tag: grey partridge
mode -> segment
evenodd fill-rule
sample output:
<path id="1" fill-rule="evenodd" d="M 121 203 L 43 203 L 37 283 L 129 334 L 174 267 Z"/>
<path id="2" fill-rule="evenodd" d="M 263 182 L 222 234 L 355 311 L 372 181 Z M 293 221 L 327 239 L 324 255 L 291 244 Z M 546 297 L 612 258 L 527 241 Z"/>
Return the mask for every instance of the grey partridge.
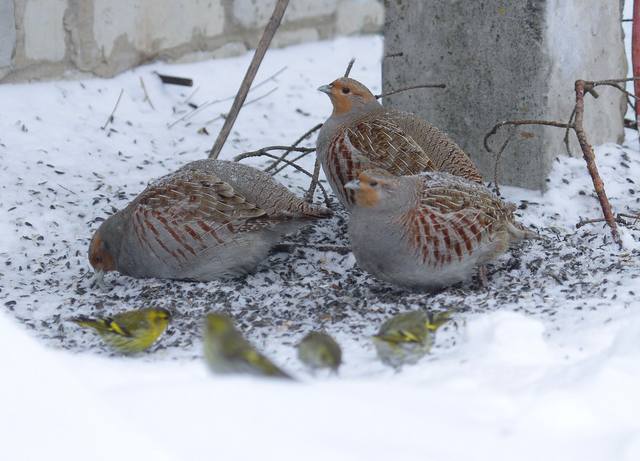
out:
<path id="1" fill-rule="evenodd" d="M 502 201 L 484 186 L 444 172 L 427 172 L 418 175 L 395 177 L 382 170 L 368 170 L 360 174 L 358 179 L 344 185 L 356 193 L 349 226 L 349 232 L 353 252 L 359 265 L 377 278 L 398 286 L 416 289 L 436 290 L 467 279 L 471 276 L 475 268 L 492 260 L 507 250 L 512 242 L 536 236 L 516 222 L 513 214 L 515 207 Z"/>
<path id="2" fill-rule="evenodd" d="M 353 193 L 344 189 L 344 184 L 356 178 L 361 171 L 371 168 L 380 168 L 396 176 L 417 174 L 424 171 L 443 171 L 482 184 L 482 177 L 469 157 L 447 135 L 424 120 L 412 114 L 385 108 L 379 103 L 368 88 L 356 80 L 342 77 L 327 85 L 321 86 L 319 90 L 329 95 L 333 106 L 333 112 L 320 131 L 317 142 L 317 154 L 331 187 L 341 203 L 348 209 L 353 205 Z"/>
<path id="3" fill-rule="evenodd" d="M 308 204 L 277 182 L 268 174 L 247 165 L 222 160 L 203 160 L 190 163 L 179 170 L 152 183 L 127 206 L 105 220 L 93 236 L 89 251 L 89 260 L 99 278 L 103 272 L 114 271 L 137 278 L 151 277 L 203 281 L 240 276 L 252 271 L 284 234 L 295 231 L 309 221 L 330 216 L 330 210 Z"/>

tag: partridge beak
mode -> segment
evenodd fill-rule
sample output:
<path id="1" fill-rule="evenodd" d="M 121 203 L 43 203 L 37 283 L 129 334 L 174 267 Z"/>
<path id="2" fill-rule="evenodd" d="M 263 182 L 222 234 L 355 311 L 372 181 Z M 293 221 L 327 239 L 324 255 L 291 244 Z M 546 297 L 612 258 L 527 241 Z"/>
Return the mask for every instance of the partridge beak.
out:
<path id="1" fill-rule="evenodd" d="M 95 273 L 94 277 L 93 282 L 95 282 L 99 288 L 103 290 L 107 290 L 107 287 L 104 281 L 104 272 L 101 270 L 96 270 Z"/>
<path id="2" fill-rule="evenodd" d="M 318 86 L 318 91 L 325 93 L 329 95 L 331 94 L 331 86 L 329 85 L 323 85 L 319 87 Z"/>
<path id="3" fill-rule="evenodd" d="M 359 190 L 360 186 L 360 181 L 356 179 L 357 180 L 352 180 L 343 185 L 345 189 L 355 190 Z"/>

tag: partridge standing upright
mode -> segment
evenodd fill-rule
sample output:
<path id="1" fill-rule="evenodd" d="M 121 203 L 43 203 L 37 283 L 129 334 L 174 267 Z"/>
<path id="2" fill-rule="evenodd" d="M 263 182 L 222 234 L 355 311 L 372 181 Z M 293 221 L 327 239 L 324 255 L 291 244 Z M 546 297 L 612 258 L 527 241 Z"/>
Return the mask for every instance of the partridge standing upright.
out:
<path id="1" fill-rule="evenodd" d="M 333 112 L 320 131 L 317 143 L 317 153 L 330 185 L 340 201 L 347 208 L 351 208 L 353 201 L 353 193 L 344 189 L 344 184 L 358 177 L 360 172 L 370 168 L 380 168 L 396 176 L 417 174 L 424 171 L 444 171 L 482 184 L 482 177 L 469 157 L 447 135 L 415 115 L 385 108 L 379 103 L 369 89 L 354 79 L 343 77 L 328 85 L 321 86 L 319 90 L 329 95 L 333 106 Z"/>
<path id="2" fill-rule="evenodd" d="M 252 271 L 284 234 L 294 231 L 311 220 L 331 216 L 330 210 L 308 204 L 290 192 L 268 174 L 249 166 L 233 162 L 217 160 L 203 160 L 193 162 L 151 184 L 124 209 L 109 217 L 96 232 L 90 245 L 89 259 L 99 278 L 105 271 L 115 271 L 137 278 L 152 277 L 203 281 L 240 276 Z"/>
<path id="3" fill-rule="evenodd" d="M 349 232 L 353 252 L 359 265 L 379 279 L 407 288 L 432 290 L 439 289 L 469 278 L 476 266 L 481 266 L 506 251 L 512 242 L 534 237 L 534 233 L 524 229 L 515 221 L 513 213 L 515 207 L 502 201 L 484 186 L 443 172 L 430 172 L 411 176 L 395 177 L 381 170 L 369 170 L 359 174 L 359 179 L 347 183 L 345 187 L 355 192 L 355 201 L 349 225 Z"/>

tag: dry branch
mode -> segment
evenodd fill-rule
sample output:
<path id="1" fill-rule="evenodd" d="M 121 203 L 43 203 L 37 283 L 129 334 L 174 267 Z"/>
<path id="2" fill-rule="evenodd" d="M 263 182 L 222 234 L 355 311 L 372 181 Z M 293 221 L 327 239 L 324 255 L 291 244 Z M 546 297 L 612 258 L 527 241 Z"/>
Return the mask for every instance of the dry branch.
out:
<path id="1" fill-rule="evenodd" d="M 297 147 L 300 143 L 306 139 L 312 134 L 317 131 L 320 130 L 323 125 L 322 123 L 316 125 L 312 128 L 307 131 L 294 142 L 290 147 Z M 286 158 L 293 150 L 286 150 L 279 159 L 274 162 L 268 167 L 264 171 L 270 171 L 278 166 L 282 159 Z"/>
<path id="2" fill-rule="evenodd" d="M 518 126 L 523 125 L 540 125 L 564 128 L 568 130 L 572 129 L 575 133 L 579 143 L 590 175 L 604 216 L 603 220 L 609 225 L 613 240 L 622 248 L 622 242 L 617 227 L 617 220 L 612 211 L 611 206 L 605 191 L 603 182 L 599 174 L 595 160 L 595 155 L 592 147 L 589 143 L 583 124 L 584 118 L 584 93 L 589 93 L 596 98 L 600 95 L 593 89 L 597 86 L 611 86 L 624 92 L 618 83 L 636 79 L 616 79 L 597 81 L 576 80 L 575 85 L 575 93 L 576 103 L 568 124 L 556 121 L 526 120 L 511 120 L 499 122 L 485 135 L 484 146 L 487 151 L 493 153 L 488 144 L 489 138 L 497 133 L 498 129 L 506 125 Z M 568 139 L 565 132 L 565 140 L 568 150 Z M 496 155 L 496 172 L 499 157 Z M 501 152 L 506 146 L 507 141 L 502 147 Z"/>
<path id="3" fill-rule="evenodd" d="M 595 157 L 592 146 L 589 143 L 583 126 L 584 110 L 584 94 L 594 83 L 581 80 L 575 81 L 576 104 L 575 125 L 574 129 L 583 153 L 583 156 L 587 164 L 587 168 L 589 172 L 605 218 L 607 223 L 611 229 L 611 233 L 614 241 L 622 248 L 622 242 L 617 229 L 617 224 L 604 188 L 604 184 L 598 172 L 597 166 L 595 162 Z"/>
<path id="4" fill-rule="evenodd" d="M 124 90 L 122 88 L 121 90 L 118 97 L 114 107 L 110 115 L 104 124 L 100 129 L 105 130 L 108 125 L 113 122 L 115 113 L 118 107 L 120 102 L 123 95 Z"/>
<path id="5" fill-rule="evenodd" d="M 141 86 L 143 90 L 145 98 L 144 100 L 149 103 L 150 107 L 155 111 L 155 108 L 151 100 L 147 91 L 146 86 L 144 80 L 142 76 L 139 77 L 139 78 Z"/>
<path id="6" fill-rule="evenodd" d="M 314 168 L 310 185 L 308 190 L 305 195 L 305 200 L 310 203 L 312 203 L 316 187 L 318 186 L 319 180 L 320 166 L 321 166 L 319 158 L 316 157 Z"/>
<path id="7" fill-rule="evenodd" d="M 217 158 L 229 135 L 250 88 L 255 76 L 274 35 L 280 24 L 289 2 L 289 0 L 278 0 L 273 13 L 263 33 L 249 67 L 247 71 L 224 124 L 209 154 L 209 158 Z"/>
<path id="8" fill-rule="evenodd" d="M 247 152 L 238 155 L 234 157 L 234 161 L 238 161 L 252 157 L 265 157 L 280 161 L 290 166 L 308 176 L 312 179 L 312 184 L 315 182 L 318 188 L 320 188 L 323 195 L 326 206 L 331 208 L 331 201 L 324 187 L 315 179 L 318 175 L 314 168 L 314 173 L 311 173 L 293 162 L 281 158 L 269 153 L 269 151 L 276 150 L 288 150 L 307 153 L 315 151 L 315 148 L 309 148 L 289 146 L 268 146 L 255 151 Z"/>
<path id="9" fill-rule="evenodd" d="M 355 61 L 355 58 L 352 58 L 349 62 L 347 67 L 343 78 L 348 78 L 351 71 Z"/>
<path id="10" fill-rule="evenodd" d="M 447 84 L 439 83 L 437 84 L 424 84 L 418 85 L 402 88 L 385 93 L 375 95 L 375 98 L 378 99 L 382 98 L 402 92 L 409 90 L 415 89 L 426 88 L 438 88 L 445 89 Z"/>

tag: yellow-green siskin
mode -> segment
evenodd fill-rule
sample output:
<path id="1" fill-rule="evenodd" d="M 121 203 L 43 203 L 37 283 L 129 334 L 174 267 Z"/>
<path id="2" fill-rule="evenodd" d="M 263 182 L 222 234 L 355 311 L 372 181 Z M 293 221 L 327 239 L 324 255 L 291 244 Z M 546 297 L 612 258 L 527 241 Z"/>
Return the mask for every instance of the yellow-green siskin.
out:
<path id="1" fill-rule="evenodd" d="M 313 331 L 307 334 L 298 345 L 298 359 L 314 371 L 320 369 L 328 368 L 336 373 L 342 361 L 342 352 L 340 346 L 331 336 L 326 333 Z"/>
<path id="2" fill-rule="evenodd" d="M 436 314 L 432 318 L 423 311 L 413 311 L 396 315 L 383 323 L 377 334 L 372 337 L 380 360 L 384 363 L 393 367 L 398 368 L 405 364 L 414 364 L 429 352 L 433 343 L 433 333 L 441 326 L 449 320 L 449 313 Z"/>
<path id="3" fill-rule="evenodd" d="M 98 318 L 78 317 L 71 320 L 82 327 L 93 328 L 109 346 L 122 353 L 128 354 L 141 352 L 149 348 L 167 328 L 171 315 L 169 311 L 159 308 L 147 308 L 138 310 L 125 312 L 117 314 L 112 317 Z"/>
<path id="4" fill-rule="evenodd" d="M 212 313 L 207 315 L 205 323 L 204 340 L 204 356 L 209 367 L 214 373 L 223 374 L 249 374 L 290 379 L 291 377 L 279 368 L 252 346 L 235 327 L 232 319 L 226 315 L 218 313 Z"/>

